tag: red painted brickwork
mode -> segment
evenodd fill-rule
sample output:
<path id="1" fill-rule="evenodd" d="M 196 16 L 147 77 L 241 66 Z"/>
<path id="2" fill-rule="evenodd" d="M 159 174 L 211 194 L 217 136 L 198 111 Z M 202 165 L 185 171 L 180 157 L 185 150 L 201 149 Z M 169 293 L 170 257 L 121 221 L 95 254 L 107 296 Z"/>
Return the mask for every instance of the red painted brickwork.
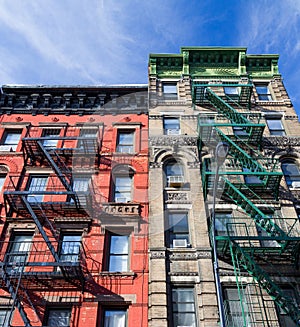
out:
<path id="1" fill-rule="evenodd" d="M 32 326 L 44 326 L 51 320 L 51 310 L 55 310 L 63 316 L 70 312 L 70 326 L 82 327 L 103 326 L 105 310 L 125 311 L 125 318 L 127 327 L 147 326 L 148 289 L 148 260 L 147 256 L 148 240 L 148 118 L 145 112 L 135 113 L 133 109 L 124 113 L 119 112 L 100 114 L 96 113 L 80 115 L 76 112 L 66 115 L 65 111 L 52 114 L 50 109 L 46 114 L 36 113 L 29 109 L 27 113 L 13 110 L 8 115 L 6 111 L 2 113 L 0 127 L 0 139 L 3 146 L 7 132 L 17 129 L 23 131 L 15 151 L 0 147 L 0 173 L 5 177 L 5 169 L 8 170 L 0 197 L 1 207 L 1 257 L 6 273 L 2 278 L 0 307 L 11 309 L 11 304 L 8 287 L 16 294 L 20 304 Z M 65 171 L 61 174 L 69 181 L 84 176 L 90 176 L 88 191 L 79 183 L 88 196 L 78 196 L 80 204 L 77 211 L 75 200 L 71 199 L 57 173 L 37 144 L 46 129 L 60 129 L 58 142 L 55 147 L 65 150 L 56 151 L 58 156 L 73 175 L 71 179 Z M 58 257 L 67 250 L 66 262 L 71 262 L 69 268 L 67 263 L 61 268 L 59 264 L 55 264 L 55 259 L 30 211 L 24 204 L 18 190 L 28 200 L 28 184 L 32 175 L 48 175 L 47 185 L 42 196 L 42 205 L 29 203 Z M 76 137 L 80 137 L 82 130 L 96 128 L 99 141 L 99 150 L 92 155 L 73 150 L 79 147 Z M 115 194 L 124 190 L 115 190 L 115 180 L 121 176 L 129 177 L 133 184 L 125 191 L 131 196 L 130 200 L 123 203 L 116 203 Z M 13 236 L 32 235 L 32 240 L 22 253 L 23 257 L 13 256 Z M 120 132 L 133 132 L 133 143 L 128 152 L 116 149 Z M 66 250 L 62 242 L 62 235 L 81 237 L 82 247 L 78 253 L 73 242 Z M 108 267 L 112 259 L 110 252 L 114 252 L 114 259 L 124 261 L 127 268 L 120 272 Z M 117 238 L 117 249 L 112 249 L 112 236 L 128 236 L 128 251 Z M 25 326 L 24 319 L 20 315 L 18 308 L 14 308 L 12 326 Z M 76 262 L 72 268 L 72 259 L 67 255 L 74 252 L 79 255 L 80 265 Z M 51 153 L 51 157 L 61 170 L 63 166 L 58 160 L 56 154 Z M 25 251 L 26 256 L 24 267 L 14 262 L 23 260 Z M 16 285 L 20 279 L 20 288 Z M 21 250 L 19 245 L 14 249 Z"/>

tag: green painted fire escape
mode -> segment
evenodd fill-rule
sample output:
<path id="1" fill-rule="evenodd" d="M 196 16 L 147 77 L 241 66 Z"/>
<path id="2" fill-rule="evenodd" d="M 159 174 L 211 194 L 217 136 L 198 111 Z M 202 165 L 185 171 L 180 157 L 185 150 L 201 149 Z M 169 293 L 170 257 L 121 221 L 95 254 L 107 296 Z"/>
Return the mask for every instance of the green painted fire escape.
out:
<path id="1" fill-rule="evenodd" d="M 229 145 L 229 155 L 226 161 L 226 169 L 220 172 L 220 178 L 218 188 L 221 188 L 222 194 L 221 199 L 235 204 L 247 214 L 248 220 L 264 233 L 264 240 L 275 242 L 275 246 L 253 246 L 253 241 L 261 241 L 260 237 L 251 235 L 246 220 L 236 223 L 227 223 L 227 235 L 216 236 L 219 259 L 226 261 L 231 260 L 235 271 L 236 278 L 243 315 L 243 326 L 252 326 L 256 323 L 250 323 L 243 309 L 242 283 L 238 280 L 241 273 L 247 272 L 272 299 L 280 310 L 284 311 L 300 327 L 300 310 L 292 298 L 288 297 L 280 287 L 261 266 L 261 263 L 269 258 L 284 259 L 298 267 L 299 263 L 300 239 L 299 230 L 295 232 L 299 222 L 295 220 L 290 229 L 283 228 L 285 218 L 278 219 L 274 217 L 278 200 L 278 190 L 282 175 L 277 161 L 273 158 L 264 158 L 259 150 L 265 125 L 260 122 L 260 114 L 250 109 L 250 100 L 252 89 L 252 84 L 230 84 L 238 90 L 234 96 L 225 95 L 223 90 L 228 84 L 205 84 L 193 83 L 193 100 L 195 105 L 212 109 L 209 113 L 199 115 L 198 129 L 200 151 L 215 147 L 218 142 L 223 141 Z M 202 181 L 204 197 L 208 198 L 213 187 L 215 175 L 213 158 L 203 159 L 202 168 Z M 238 228 L 239 232 L 232 232 Z M 263 326 L 268 326 L 264 322 Z"/>

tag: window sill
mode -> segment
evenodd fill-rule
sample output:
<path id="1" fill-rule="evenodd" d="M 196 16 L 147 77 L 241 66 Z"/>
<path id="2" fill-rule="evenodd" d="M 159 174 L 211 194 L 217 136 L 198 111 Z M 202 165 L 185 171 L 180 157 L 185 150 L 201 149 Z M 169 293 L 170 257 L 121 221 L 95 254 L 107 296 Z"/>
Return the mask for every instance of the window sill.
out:
<path id="1" fill-rule="evenodd" d="M 99 276 L 106 277 L 113 277 L 128 278 L 132 278 L 132 279 L 136 277 L 138 275 L 134 272 L 129 271 L 127 272 L 114 272 L 104 271 L 99 273 Z"/>

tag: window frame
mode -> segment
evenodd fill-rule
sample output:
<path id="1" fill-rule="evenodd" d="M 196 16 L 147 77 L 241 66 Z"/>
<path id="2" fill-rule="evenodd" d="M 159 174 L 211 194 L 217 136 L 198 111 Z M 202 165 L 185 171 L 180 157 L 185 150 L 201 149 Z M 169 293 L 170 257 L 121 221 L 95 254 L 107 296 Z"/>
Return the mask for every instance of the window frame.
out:
<path id="1" fill-rule="evenodd" d="M 128 319 L 128 309 L 123 308 L 111 307 L 107 307 L 103 309 L 103 327 L 114 327 L 114 325 L 110 325 L 109 322 L 106 322 L 106 312 L 124 312 L 124 323 L 122 327 L 127 327 Z"/>
<path id="2" fill-rule="evenodd" d="M 49 181 L 49 174 L 30 174 L 27 182 L 26 189 L 27 192 L 37 191 L 38 192 L 46 191 Z M 44 195 L 42 194 L 40 194 L 34 195 L 34 193 L 32 194 L 28 194 L 27 197 L 27 201 L 33 203 L 35 203 L 33 202 L 39 203 L 43 202 Z M 35 189 L 38 186 L 33 186 L 32 184 L 32 180 L 37 179 L 39 178 L 40 179 L 46 179 L 46 180 L 45 184 L 41 183 L 40 186 L 44 186 L 41 188 Z M 30 189 L 33 188 L 35 188 L 34 189 Z"/>
<path id="3" fill-rule="evenodd" d="M 14 311 L 13 310 L 10 316 L 11 308 L 4 305 L 0 305 L 0 326 L 5 327 L 9 327 L 13 318 Z M 5 313 L 3 314 L 1 314 L 1 313 Z M 2 319 L 3 316 L 3 321 Z"/>
<path id="4" fill-rule="evenodd" d="M 297 163 L 297 161 L 291 158 L 292 159 L 286 159 L 281 162 L 281 169 L 283 173 L 285 180 L 286 184 L 289 189 L 300 188 L 300 170 L 299 166 Z M 298 172 L 298 174 L 287 174 L 287 169 L 282 167 L 286 165 L 291 165 L 296 168 L 296 169 Z M 295 183 L 299 184 L 299 186 L 293 186 L 293 183 Z"/>
<path id="5" fill-rule="evenodd" d="M 23 131 L 23 129 L 12 128 L 8 128 L 4 130 L 1 140 L 0 151 L 5 151 L 16 152 L 20 142 Z M 14 140 L 14 142 L 7 142 L 7 139 L 9 135 L 19 135 L 18 141 Z M 5 149 L 6 148 L 8 149 Z"/>
<path id="6" fill-rule="evenodd" d="M 133 154 L 135 151 L 135 130 L 133 129 L 119 129 L 118 128 L 117 133 L 116 152 L 119 153 Z M 120 143 L 120 136 L 125 134 L 130 135 L 132 135 L 132 142 L 130 143 Z M 127 149 L 130 151 L 123 151 L 123 146 L 125 150 Z"/>
<path id="7" fill-rule="evenodd" d="M 274 101 L 273 96 L 270 90 L 269 83 L 255 83 L 255 88 L 258 98 L 259 101 Z M 263 89 L 264 87 L 266 92 L 259 92 L 259 90 Z"/>
<path id="8" fill-rule="evenodd" d="M 190 322 L 186 322 L 181 323 L 179 319 L 179 314 L 184 315 L 184 314 L 192 316 L 193 324 L 191 325 L 186 325 L 192 327 L 196 327 L 198 326 L 196 310 L 196 303 L 195 288 L 192 286 L 180 286 L 174 285 L 171 289 L 171 295 L 170 293 L 171 302 L 172 322 L 172 326 L 175 327 L 181 326 L 185 326 L 185 324 Z M 191 292 L 193 301 L 176 301 L 174 294 L 177 292 L 185 292 L 187 291 Z M 184 311 L 181 309 L 183 309 L 185 305 L 192 307 L 188 310 Z M 177 299 L 179 298 L 178 293 L 177 294 Z M 178 318 L 175 318 L 176 315 L 178 315 Z M 177 310 L 174 309 L 177 307 Z M 180 306 L 181 310 L 179 311 Z M 175 322 L 177 321 L 178 323 Z"/>
<path id="9" fill-rule="evenodd" d="M 166 162 L 164 166 L 164 170 L 166 181 L 165 185 L 167 186 L 165 187 L 179 188 L 183 187 L 185 183 L 185 177 L 184 164 L 179 161 L 173 160 L 169 160 L 171 161 Z M 178 168 L 179 175 L 175 170 L 173 174 L 171 169 L 170 166 L 174 166 L 176 171 Z"/>
<path id="10" fill-rule="evenodd" d="M 113 232 L 108 232 L 107 235 L 108 250 L 107 253 L 107 261 L 106 265 L 108 273 L 109 272 L 122 273 L 129 272 L 130 270 L 130 254 L 131 248 L 130 250 L 131 237 L 129 232 L 128 234 Z M 113 251 L 112 239 L 114 238 L 126 238 L 125 247 L 125 252 L 117 252 Z M 114 268 L 118 260 L 115 259 L 122 257 L 126 259 L 120 263 L 117 264 L 117 267 L 121 266 L 121 269 L 118 269 Z M 126 266 L 126 268 L 122 266 L 122 265 Z M 125 265 L 124 264 L 125 261 Z"/>
<path id="11" fill-rule="evenodd" d="M 169 248 L 173 248 L 180 247 L 184 248 L 189 246 L 190 244 L 190 236 L 191 238 L 189 223 L 189 214 L 188 210 L 169 210 L 167 213 L 166 221 L 167 227 L 166 231 L 167 235 L 166 240 L 166 246 Z M 184 246 L 178 246 L 174 247 L 174 240 L 186 240 L 186 245 Z M 182 216 L 182 219 L 176 219 L 175 215 L 180 216 Z M 185 220 L 183 225 L 179 224 L 184 220 Z M 177 223 L 174 222 L 177 221 Z"/>
<path id="12" fill-rule="evenodd" d="M 42 138 L 46 138 L 48 139 L 43 139 L 42 142 L 43 145 L 47 150 L 56 149 L 58 144 L 59 138 L 61 132 L 61 128 L 48 128 L 46 127 L 42 129 L 42 133 L 41 136 Z M 57 132 L 59 133 L 51 134 L 51 131 L 53 132 Z"/>
<path id="13" fill-rule="evenodd" d="M 265 119 L 267 124 L 270 135 L 271 136 L 285 136 L 286 134 L 284 126 L 282 122 L 282 116 L 269 116 L 265 115 Z M 275 128 L 271 126 L 271 122 L 275 122 L 275 121 L 280 123 L 281 127 L 279 128 Z"/>
<path id="14" fill-rule="evenodd" d="M 172 82 L 173 81 L 166 82 L 168 81 L 164 81 L 163 83 L 162 81 L 162 90 L 163 98 L 166 100 L 178 100 L 178 83 L 174 81 Z"/>
<path id="15" fill-rule="evenodd" d="M 164 135 L 179 135 L 181 134 L 180 123 L 180 117 L 170 117 L 166 116 L 164 117 L 163 118 L 163 125 Z M 175 128 L 167 128 L 168 124 L 166 124 L 167 119 L 168 120 L 171 120 L 176 121 L 177 124 L 172 123 L 168 125 L 173 126 L 171 125 L 177 126 Z"/>
<path id="16" fill-rule="evenodd" d="M 59 250 L 58 254 L 61 261 L 64 262 L 75 262 L 75 263 L 80 261 L 80 256 L 82 240 L 82 232 L 78 232 L 64 231 L 60 234 L 60 243 Z M 80 239 L 76 240 L 65 240 L 66 237 L 77 237 Z M 70 254 L 69 250 L 72 249 L 76 251 L 71 253 Z M 68 259 L 69 260 L 64 260 L 63 257 L 67 257 Z"/>
<path id="17" fill-rule="evenodd" d="M 46 308 L 45 321 L 45 325 L 51 327 L 51 326 L 56 327 L 70 327 L 71 325 L 72 311 L 72 307 L 67 307 L 67 306 L 65 307 L 50 307 Z M 68 324 L 66 325 L 57 325 L 57 323 L 58 322 L 54 321 L 55 325 L 49 325 L 49 317 L 50 319 L 51 312 L 62 312 L 64 311 L 69 313 L 68 320 Z"/>
<path id="18" fill-rule="evenodd" d="M 132 202 L 133 200 L 133 175 L 131 174 L 126 175 L 122 174 L 117 174 L 114 176 L 113 187 L 113 202 L 118 203 L 125 203 Z M 128 179 L 128 185 L 119 185 L 117 184 L 119 180 L 123 179 L 122 180 Z M 118 188 L 123 188 L 126 187 L 126 191 L 119 191 Z M 122 202 L 121 199 L 126 199 Z M 118 196 L 118 195 L 122 195 L 123 196 Z"/>
<path id="19" fill-rule="evenodd" d="M 233 213 L 228 211 L 224 212 L 220 211 L 216 211 L 218 212 L 215 212 L 215 234 L 218 236 L 227 236 L 229 231 L 233 231 L 234 227 L 234 225 L 232 225 L 228 227 L 226 225 L 232 223 L 233 223 L 234 220 Z M 224 218 L 225 219 L 220 219 L 220 218 Z"/>

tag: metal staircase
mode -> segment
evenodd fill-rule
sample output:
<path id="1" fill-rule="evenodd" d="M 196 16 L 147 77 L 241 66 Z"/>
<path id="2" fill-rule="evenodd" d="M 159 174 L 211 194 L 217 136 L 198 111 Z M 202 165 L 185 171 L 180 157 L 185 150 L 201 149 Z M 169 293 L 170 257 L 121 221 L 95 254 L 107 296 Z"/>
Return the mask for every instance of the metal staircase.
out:
<path id="1" fill-rule="evenodd" d="M 198 132 L 199 136 L 199 150 L 213 148 L 220 141 L 228 143 L 229 149 L 226 169 L 222 169 L 219 173 L 220 177 L 218 189 L 222 194 L 220 200 L 235 204 L 247 214 L 248 220 L 254 223 L 255 231 L 249 232 L 250 223 L 242 221 L 237 224 L 233 223 L 227 223 L 227 235 L 216 235 L 218 256 L 226 262 L 232 262 L 234 268 L 238 289 L 242 288 L 242 280 L 246 271 L 273 300 L 276 306 L 288 314 L 295 324 L 300 326 L 300 312 L 299 308 L 292 299 L 288 297 L 270 276 L 261 266 L 266 258 L 278 260 L 282 259 L 297 267 L 299 266 L 300 235 L 299 221 L 296 220 L 291 229 L 288 230 L 274 218 L 278 197 L 278 190 L 282 175 L 278 168 L 278 162 L 273 158 L 265 159 L 260 152 L 263 132 L 265 126 L 259 122 L 259 115 L 249 112 L 251 91 L 252 85 L 235 84 L 239 90 L 238 95 L 234 99 L 226 95 L 222 96 L 222 88 L 228 86 L 224 84 L 199 84 L 195 83 L 193 88 L 194 104 L 199 106 L 212 108 L 217 110 L 217 116 L 213 113 L 199 114 Z M 214 158 L 209 159 L 205 158 L 202 164 L 202 178 L 203 192 L 205 199 L 209 199 L 215 180 Z M 243 311 L 243 326 L 249 326 L 249 320 Z M 259 236 L 257 230 L 262 230 L 264 237 Z M 262 244 L 273 242 L 272 246 Z M 256 326 L 255 321 L 250 325 Z M 242 298 L 240 297 L 241 306 L 242 308 Z M 257 242 L 262 243 L 259 247 Z"/>
<path id="2" fill-rule="evenodd" d="M 4 194 L 5 207 L 7 216 L 33 220 L 44 241 L 38 244 L 31 243 L 30 253 L 22 263 L 22 267 L 17 267 L 16 274 L 4 257 L 1 264 L 1 278 L 3 286 L 11 295 L 13 304 L 11 308 L 17 308 L 23 321 L 25 327 L 34 326 L 42 326 L 41 321 L 31 317 L 25 307 L 29 306 L 38 318 L 37 311 L 34 307 L 34 302 L 27 291 L 31 286 L 35 290 L 38 284 L 44 289 L 48 286 L 50 293 L 57 285 L 58 290 L 67 287 L 74 290 L 84 291 L 87 270 L 85 259 L 85 253 L 82 245 L 70 246 L 70 248 L 80 248 L 79 252 L 71 254 L 67 260 L 60 257 L 60 250 L 63 246 L 52 220 L 60 213 L 64 218 L 64 212 L 69 215 L 77 213 L 82 218 L 90 215 L 82 203 L 87 204 L 87 198 L 92 196 L 87 194 L 83 195 L 75 190 L 71 167 L 73 154 L 76 159 L 86 158 L 91 151 L 98 151 L 99 141 L 94 137 L 84 137 L 80 142 L 80 150 L 76 146 L 79 137 L 69 136 L 58 137 L 57 148 L 45 146 L 46 137 L 27 137 L 23 139 L 23 152 L 25 166 L 47 166 L 52 168 L 54 172 L 52 178 L 48 177 L 44 189 L 29 191 L 30 176 L 10 176 L 11 182 Z M 9 246 L 3 243 L 1 248 L 9 250 Z M 69 142 L 73 147 L 64 147 L 65 142 Z M 96 152 L 90 155 L 94 157 Z M 49 283 L 53 277 L 54 281 Z M 49 139 L 54 140 L 50 135 Z"/>

